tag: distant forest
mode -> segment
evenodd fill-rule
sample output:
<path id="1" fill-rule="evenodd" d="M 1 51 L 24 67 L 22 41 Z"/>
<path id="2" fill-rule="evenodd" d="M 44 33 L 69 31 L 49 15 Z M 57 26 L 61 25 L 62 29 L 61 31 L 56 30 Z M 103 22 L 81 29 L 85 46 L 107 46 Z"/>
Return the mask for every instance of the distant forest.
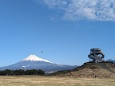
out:
<path id="1" fill-rule="evenodd" d="M 39 70 L 34 69 L 30 70 L 21 70 L 23 69 L 15 70 L 11 70 L 8 69 L 0 71 L 0 75 L 7 75 L 5 76 L 14 75 L 45 75 L 45 72 L 44 71 L 39 69 Z"/>

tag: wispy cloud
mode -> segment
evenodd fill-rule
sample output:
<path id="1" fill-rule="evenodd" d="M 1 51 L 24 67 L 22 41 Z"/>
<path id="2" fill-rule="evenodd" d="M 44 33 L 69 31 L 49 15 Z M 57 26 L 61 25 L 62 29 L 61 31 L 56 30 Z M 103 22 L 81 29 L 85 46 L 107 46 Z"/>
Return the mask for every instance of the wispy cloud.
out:
<path id="1" fill-rule="evenodd" d="M 59 9 L 60 10 L 64 11 L 64 18 L 67 19 L 72 20 L 83 19 L 87 19 L 101 21 L 115 21 L 115 0 L 43 0 L 45 4 L 49 6 L 51 8 Z"/>

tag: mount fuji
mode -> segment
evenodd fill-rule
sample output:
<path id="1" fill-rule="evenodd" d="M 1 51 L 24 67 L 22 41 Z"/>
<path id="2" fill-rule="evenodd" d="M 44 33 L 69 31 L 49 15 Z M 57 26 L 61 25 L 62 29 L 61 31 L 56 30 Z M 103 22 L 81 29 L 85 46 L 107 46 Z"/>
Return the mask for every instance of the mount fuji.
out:
<path id="1" fill-rule="evenodd" d="M 66 65 L 56 64 L 47 60 L 41 58 L 36 56 L 37 55 L 32 55 L 28 56 L 28 57 L 24 59 L 19 62 L 12 65 L 7 66 L 3 67 L 0 67 L 0 70 L 10 69 L 11 70 L 16 70 L 21 69 L 25 70 L 34 69 L 40 69 L 46 72 L 47 73 L 48 73 L 64 70 L 70 70 L 76 68 L 77 66 Z"/>

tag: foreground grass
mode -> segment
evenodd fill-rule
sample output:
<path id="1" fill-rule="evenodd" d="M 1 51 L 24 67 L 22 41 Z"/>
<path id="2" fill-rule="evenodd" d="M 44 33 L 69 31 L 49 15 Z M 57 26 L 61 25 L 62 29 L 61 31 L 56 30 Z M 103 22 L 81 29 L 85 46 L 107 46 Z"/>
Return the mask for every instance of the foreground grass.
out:
<path id="1" fill-rule="evenodd" d="M 49 77 L 45 76 L 47 77 L 39 76 L 0 76 L 0 86 L 115 86 L 115 79 L 99 79 L 95 78 L 97 79 L 93 78 L 72 78 L 62 77 L 64 78 L 60 77 L 51 77 L 47 76 Z"/>

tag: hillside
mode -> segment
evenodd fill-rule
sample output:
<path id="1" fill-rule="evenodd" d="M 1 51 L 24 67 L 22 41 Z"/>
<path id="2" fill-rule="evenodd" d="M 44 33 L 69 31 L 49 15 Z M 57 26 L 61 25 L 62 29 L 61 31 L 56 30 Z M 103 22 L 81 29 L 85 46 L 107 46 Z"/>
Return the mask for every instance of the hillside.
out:
<path id="1" fill-rule="evenodd" d="M 64 76 L 69 77 L 84 78 L 111 78 L 115 77 L 115 64 L 111 62 L 107 62 L 97 63 L 92 63 L 88 62 L 86 63 L 85 63 L 81 66 L 78 67 L 73 70 L 67 71 L 61 71 L 51 75 L 54 75 L 64 77 Z"/>

